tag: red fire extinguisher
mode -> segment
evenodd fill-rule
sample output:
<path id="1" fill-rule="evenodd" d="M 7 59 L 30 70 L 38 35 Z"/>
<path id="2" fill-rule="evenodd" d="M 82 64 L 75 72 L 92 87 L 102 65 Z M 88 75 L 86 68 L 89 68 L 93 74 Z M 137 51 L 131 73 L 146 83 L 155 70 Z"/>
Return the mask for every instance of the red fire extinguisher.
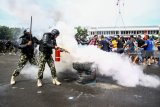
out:
<path id="1" fill-rule="evenodd" d="M 60 60 L 60 49 L 56 48 L 55 51 L 55 61 L 59 62 Z"/>

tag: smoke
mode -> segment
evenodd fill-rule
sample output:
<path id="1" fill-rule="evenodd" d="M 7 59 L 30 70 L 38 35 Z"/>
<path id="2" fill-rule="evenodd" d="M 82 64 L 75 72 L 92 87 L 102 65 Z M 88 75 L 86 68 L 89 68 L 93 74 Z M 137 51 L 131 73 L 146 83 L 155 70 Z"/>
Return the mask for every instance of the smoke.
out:
<path id="1" fill-rule="evenodd" d="M 99 71 L 102 74 L 107 76 L 111 76 L 114 80 L 116 80 L 118 84 L 129 87 L 134 87 L 138 85 L 149 87 L 156 87 L 160 85 L 160 80 L 157 76 L 153 76 L 149 75 L 143 73 L 143 69 L 142 67 L 137 65 L 133 65 L 127 56 L 123 56 L 123 57 L 120 55 L 115 53 L 111 53 L 105 52 L 93 46 L 85 46 L 87 47 L 83 47 L 76 49 L 78 50 L 76 54 L 75 53 L 76 59 L 77 61 L 82 62 L 88 61 L 93 62 L 94 62 L 98 65 Z"/>

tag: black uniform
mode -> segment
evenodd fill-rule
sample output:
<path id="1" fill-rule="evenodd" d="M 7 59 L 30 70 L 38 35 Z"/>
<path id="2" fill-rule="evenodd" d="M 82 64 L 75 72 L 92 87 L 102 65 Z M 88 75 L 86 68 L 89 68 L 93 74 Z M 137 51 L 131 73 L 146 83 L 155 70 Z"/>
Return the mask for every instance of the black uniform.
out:
<path id="1" fill-rule="evenodd" d="M 18 76 L 20 72 L 23 68 L 27 62 L 28 61 L 32 64 L 37 65 L 37 63 L 34 56 L 34 43 L 38 43 L 38 39 L 37 39 L 31 35 L 27 33 L 24 34 L 24 35 L 20 37 L 21 40 L 20 45 L 19 43 L 17 47 L 21 50 L 21 52 L 20 57 L 17 68 L 14 70 L 13 75 L 14 76 Z M 32 44 L 31 45 L 27 45 L 27 43 L 30 41 L 32 41 Z"/>
<path id="2" fill-rule="evenodd" d="M 117 39 L 117 53 L 118 53 L 122 54 L 124 51 L 124 47 L 123 49 L 124 43 L 122 40 L 123 39 Z"/>
<path id="3" fill-rule="evenodd" d="M 43 36 L 43 37 L 40 42 L 39 52 L 40 50 L 39 64 L 38 79 L 43 79 L 43 74 L 45 67 L 45 63 L 47 62 L 51 70 L 51 74 L 54 79 L 56 76 L 56 71 L 53 58 L 52 57 L 52 49 L 55 48 L 56 45 L 57 47 L 56 40 L 57 39 L 53 38 L 55 36 L 51 33 L 45 33 Z"/>

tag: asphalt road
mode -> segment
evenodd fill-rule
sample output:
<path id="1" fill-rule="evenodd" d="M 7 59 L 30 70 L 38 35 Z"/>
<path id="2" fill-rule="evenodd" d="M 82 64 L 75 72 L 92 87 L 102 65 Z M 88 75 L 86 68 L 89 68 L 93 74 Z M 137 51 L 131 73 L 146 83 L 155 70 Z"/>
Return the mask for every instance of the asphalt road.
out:
<path id="1" fill-rule="evenodd" d="M 39 89 L 36 85 L 36 81 L 34 80 L 28 79 L 21 75 L 17 78 L 17 84 L 12 86 L 9 84 L 11 75 L 16 65 L 17 59 L 18 61 L 18 56 L 10 55 L 4 55 L 6 56 L 1 55 L 0 58 L 0 107 L 160 107 L 160 87 L 156 88 L 151 88 L 139 86 L 130 88 L 117 85 L 115 81 L 108 77 L 103 77 L 99 76 L 97 79 L 97 83 L 93 83 L 85 85 L 78 84 L 75 82 L 76 76 L 77 75 L 70 73 L 72 74 L 61 73 L 58 75 L 66 75 L 61 79 L 62 85 L 60 86 L 56 86 L 52 84 L 50 79 L 45 79 L 44 81 L 45 85 Z M 160 77 L 160 67 L 150 66 L 144 71 L 149 74 L 154 74 Z"/>

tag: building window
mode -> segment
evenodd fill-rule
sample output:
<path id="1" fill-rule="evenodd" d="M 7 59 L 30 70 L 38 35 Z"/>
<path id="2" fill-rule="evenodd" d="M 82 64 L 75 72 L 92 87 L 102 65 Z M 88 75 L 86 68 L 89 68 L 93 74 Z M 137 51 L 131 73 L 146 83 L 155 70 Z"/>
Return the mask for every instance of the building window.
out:
<path id="1" fill-rule="evenodd" d="M 113 31 L 111 31 L 111 34 L 113 34 Z"/>
<path id="2" fill-rule="evenodd" d="M 153 31 L 153 34 L 155 34 L 155 31 Z"/>
<path id="3" fill-rule="evenodd" d="M 102 31 L 99 31 L 99 35 L 103 34 L 102 33 Z"/>
<path id="4" fill-rule="evenodd" d="M 137 34 L 136 31 L 133 31 L 134 34 Z"/>
<path id="5" fill-rule="evenodd" d="M 125 31 L 121 31 L 121 34 L 125 34 Z"/>
<path id="6" fill-rule="evenodd" d="M 156 34 L 159 34 L 159 31 L 157 29 Z"/>
<path id="7" fill-rule="evenodd" d="M 119 33 L 119 31 L 116 31 L 117 36 Z"/>
<path id="8" fill-rule="evenodd" d="M 100 35 L 100 31 L 98 31 L 97 34 Z"/>
<path id="9" fill-rule="evenodd" d="M 123 31 L 123 34 L 127 34 L 127 31 Z"/>
<path id="10" fill-rule="evenodd" d="M 126 34 L 128 34 L 128 31 L 126 31 Z"/>
<path id="11" fill-rule="evenodd" d="M 92 35 L 94 35 L 94 31 L 93 30 Z"/>

